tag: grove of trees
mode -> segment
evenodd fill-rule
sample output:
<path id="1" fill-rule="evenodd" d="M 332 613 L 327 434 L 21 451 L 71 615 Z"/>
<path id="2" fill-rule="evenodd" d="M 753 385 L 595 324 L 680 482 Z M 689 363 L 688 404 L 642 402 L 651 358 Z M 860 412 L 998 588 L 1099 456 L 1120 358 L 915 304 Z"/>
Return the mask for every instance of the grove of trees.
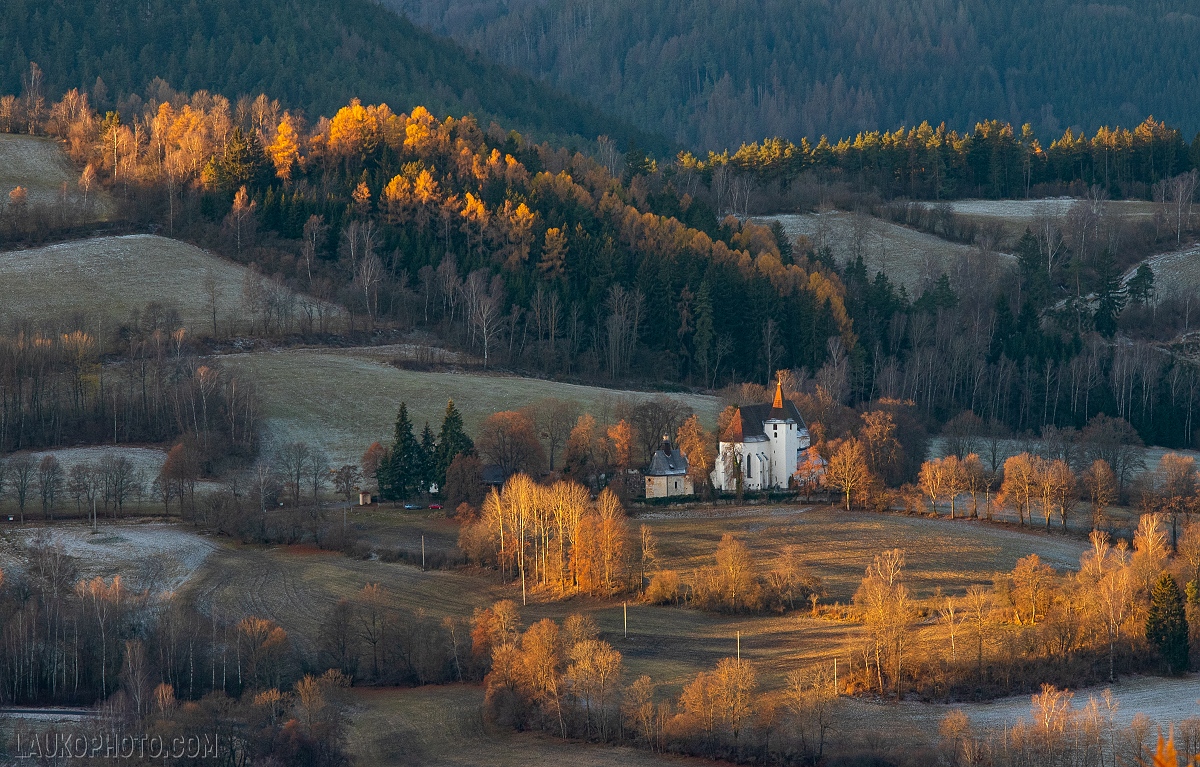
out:
<path id="1" fill-rule="evenodd" d="M 221 760 L 278 758 L 291 765 L 344 765 L 343 744 L 345 724 L 343 692 L 351 680 L 339 672 L 308 674 L 286 631 L 272 621 L 252 616 L 217 620 L 216 613 L 202 614 L 185 597 L 130 586 L 120 576 L 87 578 L 79 575 L 79 563 L 48 536 L 34 536 L 23 553 L 27 567 L 3 578 L 0 597 L 0 699 L 15 705 L 101 704 L 108 722 L 167 741 L 179 733 L 206 733 L 210 741 L 193 748 Z"/>

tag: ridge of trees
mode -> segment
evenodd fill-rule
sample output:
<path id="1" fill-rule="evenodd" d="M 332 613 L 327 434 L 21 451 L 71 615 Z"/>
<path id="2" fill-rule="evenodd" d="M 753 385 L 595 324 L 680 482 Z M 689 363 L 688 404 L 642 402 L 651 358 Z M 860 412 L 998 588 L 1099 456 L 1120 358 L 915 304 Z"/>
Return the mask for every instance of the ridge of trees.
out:
<path id="1" fill-rule="evenodd" d="M 119 329 L 116 346 L 86 330 L 47 334 L 33 329 L 0 336 L 0 453 L 77 444 L 166 442 L 181 439 L 191 440 L 198 463 L 208 472 L 228 461 L 249 458 L 257 452 L 259 411 L 253 387 L 198 357 L 184 328 L 158 307 Z"/>
<path id="2" fill-rule="evenodd" d="M 690 181 L 696 176 L 707 184 L 716 200 L 717 209 L 749 213 L 755 196 L 777 195 L 808 175 L 828 185 L 846 181 L 882 197 L 933 200 L 978 197 L 997 199 L 1043 197 L 1069 190 L 1099 187 L 1108 198 L 1159 199 L 1165 191 L 1154 186 L 1200 166 L 1200 132 L 1190 141 L 1182 130 L 1150 116 L 1132 128 L 1101 126 L 1090 136 L 1069 126 L 1046 146 L 1028 123 L 1018 126 L 996 119 L 978 121 L 971 130 L 959 131 L 926 121 L 892 130 L 867 129 L 843 138 L 801 138 L 794 142 L 777 136 L 699 155 L 683 150 L 674 161 L 679 172 Z M 1190 202 L 1195 185 L 1184 195 Z"/>
<path id="3" fill-rule="evenodd" d="M 267 91 L 293 109 L 314 116 L 336 110 L 349 92 L 369 101 L 388 99 L 407 110 L 420 103 L 439 113 L 476 113 L 481 120 L 499 119 L 544 137 L 558 136 L 565 140 L 592 141 L 602 133 L 661 147 L 661 141 L 527 75 L 493 63 L 451 41 L 418 28 L 377 3 L 360 0 L 238 3 L 230 0 L 203 0 L 190 4 L 120 1 L 101 7 L 82 1 L 18 0 L 0 10 L 0 91 L 16 92 L 29 74 L 30 62 L 39 62 L 46 71 L 38 84 L 45 95 L 83 88 L 99 109 L 135 114 L 163 79 L 189 91 L 204 90 L 234 98 L 241 93 Z"/>
<path id="4" fill-rule="evenodd" d="M 734 5 L 713 0 L 661 2 L 649 7 L 627 0 L 555 3 L 478 0 L 466 8 L 451 0 L 389 0 L 390 4 L 426 28 L 446 34 L 504 64 L 524 70 L 689 147 L 706 150 L 732 146 L 769 134 L 799 142 L 801 136 L 844 135 L 885 126 L 915 125 L 930 114 L 953 125 L 969 125 L 988 114 L 1017 125 L 1030 122 L 1041 136 L 1059 134 L 1068 125 L 1091 131 L 1116 119 L 1131 122 L 1148 113 L 1165 117 L 1190 131 L 1200 130 L 1200 116 L 1187 95 L 1197 89 L 1200 61 L 1192 44 L 1197 22 L 1194 7 L 1185 1 L 1124 0 L 1097 7 L 1060 0 L 1044 3 L 973 0 L 960 4 L 891 3 L 868 0 L 786 2 L 770 0 Z"/>
<path id="5" fill-rule="evenodd" d="M 827 336 L 851 334 L 839 283 L 828 268 L 804 258 L 794 259 L 769 230 L 731 220 L 719 223 L 706 207 L 681 200 L 644 155 L 634 152 L 613 172 L 587 157 L 545 144 L 535 145 L 494 125 L 483 131 L 473 118 L 439 120 L 421 106 L 407 116 L 356 101 L 310 127 L 266 96 L 233 103 L 203 91 L 187 98 L 163 85 L 141 110 L 129 115 L 94 113 L 86 94 L 76 91 L 46 109 L 31 93 L 6 102 L 20 118 L 6 127 L 42 131 L 64 139 L 73 158 L 138 203 L 132 215 L 161 221 L 168 232 L 193 237 L 321 299 L 337 299 L 354 309 L 360 329 L 383 322 L 437 327 L 483 357 L 526 361 L 549 372 L 623 379 L 649 369 L 710 381 L 760 367 L 753 349 L 732 343 L 732 328 L 756 328 L 771 315 L 783 353 L 777 362 L 814 365 L 824 356 Z"/>

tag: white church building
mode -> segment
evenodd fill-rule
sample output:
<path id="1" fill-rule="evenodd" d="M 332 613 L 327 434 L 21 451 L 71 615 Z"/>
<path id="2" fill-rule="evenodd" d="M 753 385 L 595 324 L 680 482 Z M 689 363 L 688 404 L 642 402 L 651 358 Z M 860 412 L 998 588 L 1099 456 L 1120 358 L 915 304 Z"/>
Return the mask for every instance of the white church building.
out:
<path id="1" fill-rule="evenodd" d="M 779 383 L 772 403 L 738 407 L 720 440 L 719 451 L 712 477 L 715 489 L 725 492 L 736 492 L 739 470 L 742 477 L 744 491 L 756 491 L 774 489 L 787 489 L 792 476 L 803 461 L 810 444 L 810 437 L 804 421 L 794 403 L 784 397 Z"/>

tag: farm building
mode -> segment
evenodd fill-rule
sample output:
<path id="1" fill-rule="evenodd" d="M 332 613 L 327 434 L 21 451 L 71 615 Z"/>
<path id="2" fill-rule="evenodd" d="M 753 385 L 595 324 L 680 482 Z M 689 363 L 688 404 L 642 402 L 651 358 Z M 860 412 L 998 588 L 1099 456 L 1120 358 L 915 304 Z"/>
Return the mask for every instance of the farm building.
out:
<path id="1" fill-rule="evenodd" d="M 773 402 L 737 408 L 720 440 L 719 451 L 712 477 L 714 485 L 718 490 L 729 492 L 736 491 L 739 473 L 745 490 L 788 489 L 790 480 L 804 459 L 810 440 L 806 425 L 794 403 L 783 397 L 781 386 L 778 382 Z"/>
<path id="2" fill-rule="evenodd" d="M 487 464 L 482 467 L 481 476 L 482 484 L 486 487 L 499 489 L 507 480 L 510 474 L 501 466 L 497 464 Z"/>
<path id="3" fill-rule="evenodd" d="M 688 462 L 686 457 L 681 451 L 672 448 L 669 438 L 664 437 L 662 445 L 654 454 L 645 475 L 645 493 L 647 498 L 656 498 L 694 495 L 693 481 L 688 472 Z"/>

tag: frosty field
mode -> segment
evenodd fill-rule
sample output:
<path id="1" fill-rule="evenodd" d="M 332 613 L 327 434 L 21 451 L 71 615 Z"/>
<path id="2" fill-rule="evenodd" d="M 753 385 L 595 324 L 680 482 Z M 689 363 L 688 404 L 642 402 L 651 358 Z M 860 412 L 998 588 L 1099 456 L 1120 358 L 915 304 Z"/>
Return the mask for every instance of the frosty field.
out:
<path id="1" fill-rule="evenodd" d="M 795 214 L 764 217 L 758 220 L 765 222 L 778 220 L 789 237 L 806 236 L 816 248 L 829 247 L 838 263 L 850 262 L 861 252 L 869 277 L 883 270 L 894 283 L 905 286 L 911 296 L 917 296 L 925 285 L 932 284 L 944 271 L 954 280 L 956 271 L 979 253 L 977 248 L 950 242 L 922 232 L 869 216 L 837 211 L 815 214 Z M 1000 255 L 1006 261 L 1010 256 Z"/>
<path id="2" fill-rule="evenodd" d="M 184 242 L 151 235 L 130 235 L 87 239 L 0 253 L 0 320 L 7 322 L 22 318 L 38 321 L 64 319 L 80 314 L 89 321 L 109 326 L 128 321 L 133 310 L 143 310 L 150 301 L 178 310 L 185 327 L 193 334 L 212 332 L 211 300 L 205 287 L 210 278 L 216 289 L 217 324 L 222 332 L 243 325 L 242 287 L 246 269 Z"/>
<path id="3" fill-rule="evenodd" d="M 78 188 L 79 171 L 73 167 L 59 145 L 51 139 L 13 134 L 0 134 L 0 199 L 7 204 L 7 194 L 18 185 L 27 189 L 29 205 L 54 206 L 60 204 L 63 183 L 67 184 L 68 204 L 72 210 L 83 215 L 84 220 L 105 220 L 111 212 L 113 204 L 107 193 L 94 188 L 89 194 L 87 209 L 83 208 L 82 194 Z"/>
<path id="4" fill-rule="evenodd" d="M 318 445 L 336 462 L 356 462 L 372 441 L 389 441 L 399 404 L 405 401 L 417 432 L 428 421 L 435 432 L 440 425 L 448 398 L 453 398 L 469 433 L 475 433 L 481 423 L 494 412 L 521 408 L 548 397 L 572 400 L 598 417 L 610 411 L 621 397 L 648 397 L 652 395 L 505 375 L 401 370 L 381 360 L 374 349 L 332 351 L 308 349 L 231 355 L 220 358 L 224 366 L 253 380 L 263 398 L 268 441 L 279 443 L 303 441 Z M 712 429 L 720 408 L 716 397 L 693 395 L 668 395 L 691 406 Z"/>

